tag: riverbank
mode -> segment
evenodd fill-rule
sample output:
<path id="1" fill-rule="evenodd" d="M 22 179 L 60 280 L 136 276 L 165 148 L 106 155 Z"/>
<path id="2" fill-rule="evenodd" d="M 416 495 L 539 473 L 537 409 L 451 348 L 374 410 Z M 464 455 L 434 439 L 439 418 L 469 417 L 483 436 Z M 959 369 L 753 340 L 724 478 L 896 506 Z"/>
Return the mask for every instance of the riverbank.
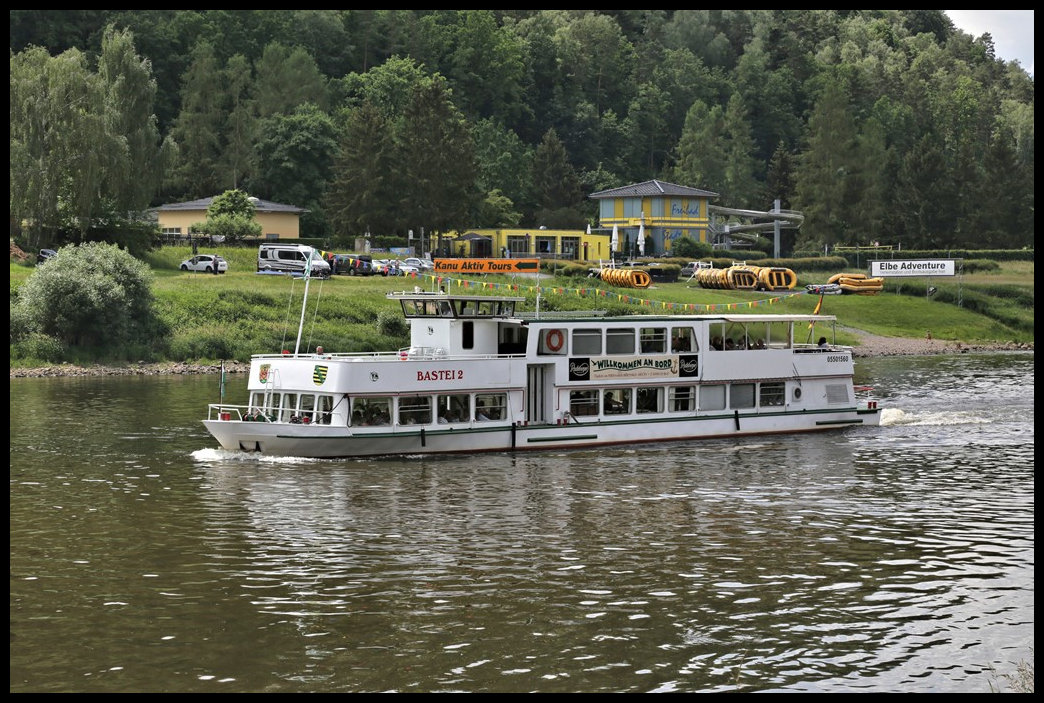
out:
<path id="1" fill-rule="evenodd" d="M 856 330 L 848 330 L 860 336 L 860 342 L 853 347 L 855 358 L 886 356 L 949 354 L 992 351 L 1033 351 L 1033 346 L 1029 344 L 1006 343 L 969 345 L 945 340 L 885 337 L 866 333 Z M 140 362 L 136 364 L 82 366 L 66 364 L 29 368 L 10 368 L 10 378 L 26 378 L 134 375 L 185 375 L 218 374 L 221 369 L 220 364 L 200 364 L 180 362 L 150 363 Z M 249 364 L 229 360 L 225 365 L 226 374 L 241 374 L 249 372 Z"/>

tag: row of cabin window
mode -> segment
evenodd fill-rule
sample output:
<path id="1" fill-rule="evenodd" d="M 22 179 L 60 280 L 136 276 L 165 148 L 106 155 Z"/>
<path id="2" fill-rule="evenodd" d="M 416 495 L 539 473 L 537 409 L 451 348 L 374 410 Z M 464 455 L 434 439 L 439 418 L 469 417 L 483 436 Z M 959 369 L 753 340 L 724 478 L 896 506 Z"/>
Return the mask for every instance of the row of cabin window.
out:
<path id="1" fill-rule="evenodd" d="M 391 417 L 396 417 L 399 425 L 440 424 L 459 422 L 502 420 L 507 416 L 507 396 L 503 393 L 479 393 L 475 394 L 441 394 L 434 396 L 382 396 L 345 398 L 340 402 L 350 402 L 351 426 L 392 425 Z M 257 391 L 253 397 L 247 415 L 253 417 L 260 414 L 275 422 L 289 422 L 302 421 L 307 423 L 330 424 L 335 398 L 330 395 L 322 395 L 287 393 L 267 395 L 269 405 L 265 405 L 266 394 Z"/>
<path id="2" fill-rule="evenodd" d="M 415 396 L 379 396 L 357 397 L 352 402 L 350 426 L 386 426 L 392 424 L 391 418 L 395 416 L 397 425 L 414 425 L 447 424 L 476 421 L 480 422 L 501 420 L 507 417 L 507 395 L 503 393 L 479 393 L 475 394 L 446 394 Z"/>
<path id="3" fill-rule="evenodd" d="M 262 392 L 254 392 L 247 415 L 252 418 L 268 419 L 275 422 L 292 422 L 297 421 L 320 424 L 330 424 L 333 410 L 335 405 L 333 396 L 327 395 L 285 393 L 268 395 L 268 405 L 265 404 L 266 394 Z"/>
<path id="4" fill-rule="evenodd" d="M 697 407 L 704 411 L 731 409 L 749 409 L 757 407 L 778 407 L 785 404 L 785 382 L 762 382 L 688 386 L 660 386 L 573 390 L 569 392 L 569 413 L 578 417 L 622 415 L 634 413 L 693 412 Z"/>
<path id="5" fill-rule="evenodd" d="M 571 354 L 577 356 L 589 356 L 640 353 L 644 354 L 695 353 L 699 351 L 694 329 L 690 327 L 627 327 L 620 328 L 578 328 L 571 331 L 568 349 L 562 343 L 562 348 L 555 350 L 548 345 L 548 336 L 557 330 L 543 329 L 539 353 L 544 354 Z M 712 347 L 719 350 L 742 349 L 789 348 L 791 337 L 791 322 L 756 322 L 752 323 L 728 322 L 710 325 Z"/>

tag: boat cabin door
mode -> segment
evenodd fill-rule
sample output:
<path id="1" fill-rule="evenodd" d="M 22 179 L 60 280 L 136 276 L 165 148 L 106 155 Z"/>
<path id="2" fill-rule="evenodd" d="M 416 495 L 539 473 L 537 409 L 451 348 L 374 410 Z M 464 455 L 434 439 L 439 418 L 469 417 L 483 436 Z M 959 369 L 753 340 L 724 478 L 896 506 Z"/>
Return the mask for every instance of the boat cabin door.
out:
<path id="1" fill-rule="evenodd" d="M 525 420 L 531 423 L 548 423 L 554 412 L 553 404 L 554 398 L 553 388 L 554 368 L 551 364 L 533 364 L 528 366 L 527 375 L 527 390 Z"/>

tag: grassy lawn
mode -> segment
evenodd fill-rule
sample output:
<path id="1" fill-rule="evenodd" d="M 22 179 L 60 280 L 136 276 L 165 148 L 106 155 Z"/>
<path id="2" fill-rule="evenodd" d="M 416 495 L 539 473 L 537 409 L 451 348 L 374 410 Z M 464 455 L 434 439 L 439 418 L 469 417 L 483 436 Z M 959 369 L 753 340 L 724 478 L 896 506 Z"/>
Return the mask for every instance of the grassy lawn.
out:
<path id="1" fill-rule="evenodd" d="M 302 338 L 303 350 L 320 344 L 330 350 L 375 351 L 406 346 L 409 338 L 397 304 L 384 298 L 390 290 L 435 289 L 444 284 L 448 291 L 526 297 L 526 309 L 534 309 L 538 294 L 542 310 L 605 310 L 611 313 L 673 314 L 692 313 L 812 313 L 819 297 L 809 294 L 702 289 L 685 281 L 654 284 L 646 289 L 615 288 L 596 279 L 559 277 L 461 276 L 437 280 L 429 276 L 387 278 L 379 276 L 357 277 L 340 275 L 324 281 L 311 280 Z M 169 331 L 155 360 L 212 362 L 222 358 L 246 361 L 253 353 L 293 349 L 300 319 L 305 282 L 291 277 L 256 274 L 256 249 L 222 248 L 199 253 L 219 253 L 229 261 L 229 273 L 219 275 L 181 272 L 177 266 L 192 255 L 189 247 L 165 247 L 149 254 L 145 261 L 154 269 L 155 310 Z M 975 344 L 1033 341 L 1033 262 L 1004 262 L 998 271 L 949 278 L 887 279 L 884 291 L 875 296 L 845 295 L 824 297 L 822 313 L 836 315 L 841 326 L 886 336 L 923 338 L 929 330 L 935 339 Z M 32 265 L 10 264 L 12 292 L 32 273 Z M 805 283 L 826 282 L 827 274 L 799 275 L 795 292 L 803 291 Z M 855 343 L 857 338 L 840 333 L 838 342 Z M 937 290 L 927 296 L 929 285 Z"/>

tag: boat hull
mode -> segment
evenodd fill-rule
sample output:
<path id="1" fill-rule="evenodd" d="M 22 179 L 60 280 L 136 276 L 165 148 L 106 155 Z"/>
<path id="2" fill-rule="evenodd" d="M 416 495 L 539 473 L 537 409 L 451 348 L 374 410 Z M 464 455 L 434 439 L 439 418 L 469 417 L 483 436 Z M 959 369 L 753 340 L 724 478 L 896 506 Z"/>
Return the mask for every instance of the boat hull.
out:
<path id="1" fill-rule="evenodd" d="M 669 419 L 572 422 L 557 424 L 517 424 L 476 427 L 472 424 L 434 429 L 390 428 L 379 432 L 322 426 L 302 427 L 277 424 L 207 419 L 204 424 L 224 450 L 258 452 L 265 455 L 319 458 L 344 458 L 391 455 L 451 454 L 485 452 L 541 451 L 656 442 L 685 441 L 757 435 L 829 431 L 846 427 L 875 426 L 880 422 L 879 409 L 848 408 L 843 410 L 832 410 L 749 414 L 737 413 L 682 417 Z"/>

